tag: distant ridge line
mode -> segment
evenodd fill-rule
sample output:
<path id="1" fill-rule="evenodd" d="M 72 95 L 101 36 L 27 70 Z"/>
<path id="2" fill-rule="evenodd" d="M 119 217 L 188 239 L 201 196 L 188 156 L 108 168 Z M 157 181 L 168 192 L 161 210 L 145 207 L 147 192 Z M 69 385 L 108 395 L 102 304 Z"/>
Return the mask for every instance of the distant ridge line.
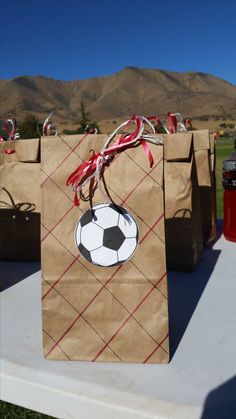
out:
<path id="1" fill-rule="evenodd" d="M 101 120 L 124 117 L 137 113 L 146 115 L 151 114 L 164 115 L 169 111 L 178 111 L 191 118 L 206 117 L 236 119 L 236 86 L 211 74 L 200 72 L 180 72 L 156 69 L 128 66 L 114 74 L 86 79 L 64 81 L 45 76 L 20 76 L 10 79 L 0 80 L 0 86 L 2 98 L 0 108 L 1 115 L 11 112 L 21 119 L 26 112 L 31 112 L 40 117 L 51 112 L 60 119 L 67 120 L 78 120 L 82 100 L 92 119 Z"/>

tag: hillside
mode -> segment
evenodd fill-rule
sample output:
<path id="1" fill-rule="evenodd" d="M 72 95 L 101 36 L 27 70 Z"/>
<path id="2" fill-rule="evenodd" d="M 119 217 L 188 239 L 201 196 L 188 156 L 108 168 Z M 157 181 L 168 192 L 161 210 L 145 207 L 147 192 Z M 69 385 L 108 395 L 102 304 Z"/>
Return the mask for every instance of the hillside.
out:
<path id="1" fill-rule="evenodd" d="M 154 69 L 144 69 L 133 67 L 127 67 L 121 71 L 106 77 L 97 77 L 86 80 L 62 81 L 44 77 L 21 76 L 13 79 L 0 81 L 1 99 L 0 113 L 2 117 L 11 111 L 20 120 L 26 112 L 33 112 L 40 118 L 46 117 L 49 112 L 54 112 L 55 117 L 62 121 L 77 121 L 80 117 L 80 105 L 82 99 L 91 117 L 98 121 L 129 116 L 134 113 L 147 115 L 149 114 L 164 115 L 169 111 L 179 111 L 185 116 L 197 119 L 206 117 L 210 119 L 236 119 L 236 86 L 229 83 L 212 75 L 196 72 L 190 72 L 180 73 Z"/>

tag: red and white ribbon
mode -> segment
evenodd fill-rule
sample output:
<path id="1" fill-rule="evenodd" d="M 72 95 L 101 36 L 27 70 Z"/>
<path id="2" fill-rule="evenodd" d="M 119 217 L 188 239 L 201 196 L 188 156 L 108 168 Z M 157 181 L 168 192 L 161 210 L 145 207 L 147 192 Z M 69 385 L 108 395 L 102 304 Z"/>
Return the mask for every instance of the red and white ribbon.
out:
<path id="1" fill-rule="evenodd" d="M 18 132 L 16 132 L 17 128 L 17 125 L 16 120 L 14 117 L 10 116 L 4 121 L 3 126 L 5 129 L 8 136 L 6 140 L 7 141 L 16 140 L 14 139 L 19 139 L 20 136 Z M 3 141 L 3 138 L 1 137 L 0 141 Z"/>
<path id="2" fill-rule="evenodd" d="M 184 125 L 187 131 L 189 129 L 192 130 L 193 129 L 191 119 L 189 118 L 185 118 L 184 121 Z"/>
<path id="3" fill-rule="evenodd" d="M 181 113 L 173 113 L 169 112 L 167 115 L 166 128 L 167 132 L 169 133 L 186 132 L 186 128 L 183 121 L 183 117 L 182 117 Z"/>
<path id="4" fill-rule="evenodd" d="M 53 113 L 50 113 L 48 117 L 45 120 L 43 124 L 43 129 L 42 129 L 44 137 L 45 136 L 49 136 L 50 134 L 50 132 L 51 128 L 55 128 L 54 127 L 51 121 L 50 120 L 51 116 L 52 118 Z M 57 135 L 57 131 L 56 130 L 54 135 Z"/>
<path id="5" fill-rule="evenodd" d="M 100 152 L 94 152 L 91 158 L 80 165 L 68 178 L 66 182 L 67 186 L 72 185 L 75 193 L 75 197 L 74 201 L 75 205 L 79 206 L 79 198 L 84 197 L 83 190 L 88 183 L 90 184 L 89 193 L 94 193 L 98 186 L 104 196 L 109 200 L 107 193 L 101 187 L 101 180 L 104 174 L 104 170 L 108 167 L 118 154 L 127 149 L 141 145 L 148 158 L 150 166 L 151 168 L 154 162 L 152 154 L 147 142 L 157 144 L 161 144 L 162 140 L 158 139 L 155 134 L 155 129 L 149 120 L 142 116 L 138 116 L 134 115 L 131 119 L 121 124 L 108 138 L 104 146 Z M 115 137 L 123 127 L 126 131 L 111 145 L 110 145 Z M 135 124 L 136 128 L 131 133 L 126 130 L 130 128 L 131 124 Z M 145 122 L 151 131 L 151 132 L 146 129 Z"/>
<path id="6" fill-rule="evenodd" d="M 12 141 L 20 138 L 20 135 L 17 131 L 16 133 L 17 125 L 15 117 L 9 116 L 4 122 L 3 126 L 5 129 L 8 136 L 6 140 L 4 141 Z M 4 152 L 6 154 L 11 154 L 15 153 L 15 149 L 9 148 L 11 149 L 5 149 Z M 4 140 L 0 135 L 0 142 L 3 142 Z"/>
<path id="7" fill-rule="evenodd" d="M 87 124 L 84 131 L 86 133 L 93 134 L 97 134 L 98 132 L 97 128 L 93 127 L 89 127 L 91 126 L 88 124 Z"/>
<path id="8" fill-rule="evenodd" d="M 164 129 L 166 133 L 170 133 L 169 132 L 165 125 L 165 122 L 161 120 L 158 116 L 150 116 L 146 118 L 154 124 L 155 122 L 156 124 L 155 132 L 158 133 L 158 127 L 162 128 Z"/>

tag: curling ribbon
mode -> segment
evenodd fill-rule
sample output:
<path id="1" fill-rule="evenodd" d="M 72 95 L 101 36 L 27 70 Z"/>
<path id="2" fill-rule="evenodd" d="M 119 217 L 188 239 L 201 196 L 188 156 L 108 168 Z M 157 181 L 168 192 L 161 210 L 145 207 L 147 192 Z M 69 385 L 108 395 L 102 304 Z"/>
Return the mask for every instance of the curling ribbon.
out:
<path id="1" fill-rule="evenodd" d="M 3 125 L 7 133 L 8 137 L 6 141 L 12 141 L 18 138 L 19 138 L 19 134 L 16 132 L 17 122 L 16 124 L 16 119 L 13 117 L 8 117 L 6 121 L 5 121 Z M 15 153 L 15 150 L 13 149 L 6 149 L 5 148 L 4 153 L 8 155 Z M 1 143 L 3 140 L 4 139 L 0 139 Z"/>
<path id="2" fill-rule="evenodd" d="M 85 128 L 85 132 L 84 130 L 85 133 L 93 134 L 97 134 L 98 130 L 96 129 L 98 128 L 90 127 L 88 123 Z"/>
<path id="3" fill-rule="evenodd" d="M 169 133 L 186 132 L 187 130 L 187 128 L 184 121 L 182 116 L 181 113 L 173 113 L 169 112 L 167 116 L 167 121 L 168 127 L 167 131 L 169 131 Z"/>
<path id="4" fill-rule="evenodd" d="M 51 123 L 49 123 L 49 121 L 53 113 L 50 113 L 48 117 L 45 120 L 43 124 L 43 130 L 42 128 L 43 134 L 44 136 L 48 136 L 49 128 L 50 130 Z"/>
<path id="5" fill-rule="evenodd" d="M 185 118 L 184 121 L 184 125 L 187 131 L 188 129 L 192 130 L 193 126 L 192 128 L 192 123 L 190 118 Z"/>
<path id="6" fill-rule="evenodd" d="M 106 142 L 101 152 L 93 153 L 92 157 L 88 160 L 82 163 L 68 178 L 66 184 L 67 186 L 72 185 L 75 193 L 74 203 L 77 207 L 79 203 L 78 193 L 80 197 L 84 197 L 82 190 L 87 183 L 90 183 L 90 193 L 95 191 L 97 187 L 100 187 L 100 181 L 103 175 L 105 168 L 109 166 L 114 159 L 116 155 L 127 149 L 141 145 L 148 158 L 150 166 L 151 168 L 154 162 L 153 157 L 147 143 L 147 139 L 148 135 L 143 135 L 144 131 L 144 122 L 146 122 L 151 128 L 154 134 L 155 131 L 151 123 L 146 118 L 134 115 L 131 119 L 120 125 L 111 135 Z M 113 139 L 120 129 L 124 127 L 128 129 L 133 121 L 136 125 L 136 129 L 130 133 L 123 133 L 117 141 L 111 146 L 110 145 Z"/>
<path id="7" fill-rule="evenodd" d="M 167 117 L 168 127 L 168 131 L 171 133 L 176 133 L 177 131 L 177 121 L 176 114 L 169 112 L 168 111 Z"/>
<path id="8" fill-rule="evenodd" d="M 44 136 L 48 136 L 51 128 L 53 127 L 54 129 L 52 122 L 50 122 L 50 118 L 52 117 L 53 113 L 50 113 L 48 117 L 45 120 L 43 124 L 43 126 L 42 131 Z M 57 135 L 57 131 L 56 130 L 55 135 Z"/>
<path id="9" fill-rule="evenodd" d="M 5 149 L 4 152 L 5 154 L 9 155 L 15 153 L 15 149 Z"/>
<path id="10" fill-rule="evenodd" d="M 148 116 L 147 119 L 153 123 L 156 123 L 157 127 L 161 125 L 161 121 L 159 117 L 157 116 L 151 115 L 153 116 Z M 155 128 L 155 132 L 157 133 L 158 132 L 157 128 Z"/>
<path id="11" fill-rule="evenodd" d="M 16 132 L 16 122 L 15 118 L 8 118 L 4 123 L 4 128 L 5 128 L 8 135 L 8 139 L 6 140 L 14 140 Z M 9 124 L 10 122 L 11 127 L 10 129 Z"/>
<path id="12" fill-rule="evenodd" d="M 167 132 L 165 133 L 169 133 L 169 132 L 166 126 L 165 127 L 165 123 L 157 116 L 152 115 L 152 116 L 147 117 L 147 119 L 153 123 L 157 122 L 156 123 L 155 132 L 158 133 L 158 127 L 164 128 L 163 129 Z"/>
<path id="13" fill-rule="evenodd" d="M 7 141 L 17 139 L 15 138 L 19 138 L 19 134 L 17 132 L 16 134 L 16 129 L 17 125 L 16 120 L 14 117 L 8 117 L 4 123 L 3 125 L 6 131 L 8 136 Z"/>

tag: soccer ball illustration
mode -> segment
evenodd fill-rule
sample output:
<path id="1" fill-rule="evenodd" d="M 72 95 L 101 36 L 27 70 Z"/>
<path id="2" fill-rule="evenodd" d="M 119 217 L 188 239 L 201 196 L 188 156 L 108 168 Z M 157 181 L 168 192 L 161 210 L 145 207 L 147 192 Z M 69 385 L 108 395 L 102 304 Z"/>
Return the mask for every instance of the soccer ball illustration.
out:
<path id="1" fill-rule="evenodd" d="M 99 204 L 86 211 L 80 219 L 75 230 L 75 238 L 76 244 L 82 256 L 88 261 L 96 265 L 103 266 L 109 266 L 118 265 L 125 262 L 127 260 L 134 254 L 138 243 L 138 227 L 136 222 L 132 215 L 125 209 L 119 206 L 112 204 Z"/>

